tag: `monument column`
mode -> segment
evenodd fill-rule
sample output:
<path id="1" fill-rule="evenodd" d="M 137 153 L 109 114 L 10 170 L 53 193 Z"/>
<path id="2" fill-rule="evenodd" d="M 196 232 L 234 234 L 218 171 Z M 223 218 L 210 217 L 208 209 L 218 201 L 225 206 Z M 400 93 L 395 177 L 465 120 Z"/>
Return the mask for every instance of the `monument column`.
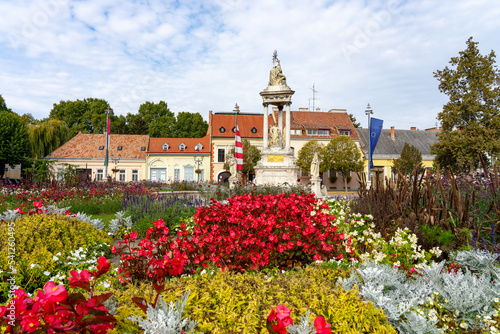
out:
<path id="1" fill-rule="evenodd" d="M 286 104 L 286 112 L 285 129 L 286 133 L 285 135 L 286 141 L 285 148 L 286 150 L 290 150 L 291 142 L 290 136 L 291 130 L 290 125 L 291 127 L 291 121 L 290 102 L 289 102 L 287 103 Z"/>
<path id="2" fill-rule="evenodd" d="M 278 106 L 278 125 L 281 135 L 283 135 L 283 106 Z"/>
<path id="3" fill-rule="evenodd" d="M 263 149 L 267 149 L 269 145 L 268 142 L 268 103 L 263 103 L 264 109 L 263 131 Z"/>

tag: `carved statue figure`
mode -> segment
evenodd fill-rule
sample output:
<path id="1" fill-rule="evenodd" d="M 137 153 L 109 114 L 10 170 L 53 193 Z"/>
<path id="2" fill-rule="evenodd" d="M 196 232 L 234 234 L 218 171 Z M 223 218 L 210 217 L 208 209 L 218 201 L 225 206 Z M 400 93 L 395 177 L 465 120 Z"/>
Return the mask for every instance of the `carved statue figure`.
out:
<path id="1" fill-rule="evenodd" d="M 275 122 L 271 127 L 269 131 L 269 143 L 271 147 L 274 146 L 279 146 L 281 143 L 281 133 L 277 124 Z"/>
<path id="2" fill-rule="evenodd" d="M 282 71 L 279 59 L 277 59 L 277 65 L 276 65 L 271 69 L 270 73 L 269 82 L 269 86 L 276 86 L 285 85 L 286 87 L 286 78 L 282 72 Z"/>
<path id="3" fill-rule="evenodd" d="M 311 163 L 310 171 L 311 179 L 315 179 L 319 178 L 319 161 L 318 152 L 316 152 Z"/>

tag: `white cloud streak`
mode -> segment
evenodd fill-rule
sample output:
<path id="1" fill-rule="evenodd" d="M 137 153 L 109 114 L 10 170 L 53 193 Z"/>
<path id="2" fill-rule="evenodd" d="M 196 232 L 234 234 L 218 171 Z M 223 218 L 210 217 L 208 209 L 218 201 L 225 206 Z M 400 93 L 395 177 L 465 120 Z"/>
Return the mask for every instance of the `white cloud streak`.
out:
<path id="1" fill-rule="evenodd" d="M 484 54 L 498 47 L 500 4 L 485 0 L 434 1 L 430 0 L 324 1 L 277 0 L 160 1 L 65 0 L 13 1 L 0 2 L 0 92 L 10 107 L 19 114 L 30 113 L 39 119 L 47 117 L 54 103 L 91 97 L 107 99 L 117 114 L 136 113 L 140 104 L 146 101 L 166 101 L 174 112 L 186 111 L 199 112 L 206 118 L 209 110 L 230 111 L 237 102 L 243 111 L 262 112 L 262 102 L 259 93 L 267 84 L 273 50 L 277 49 L 288 85 L 296 91 L 293 100 L 294 108 L 312 106 L 312 85 L 318 92 L 314 105 L 326 111 L 332 108 L 346 108 L 366 127 L 364 109 L 370 103 L 377 117 L 383 119 L 386 127 L 393 126 L 404 129 L 415 126 L 421 129 L 435 126 L 437 114 L 448 99 L 438 91 L 433 72 L 446 66 L 451 58 L 465 48 L 465 41 L 472 35 Z"/>

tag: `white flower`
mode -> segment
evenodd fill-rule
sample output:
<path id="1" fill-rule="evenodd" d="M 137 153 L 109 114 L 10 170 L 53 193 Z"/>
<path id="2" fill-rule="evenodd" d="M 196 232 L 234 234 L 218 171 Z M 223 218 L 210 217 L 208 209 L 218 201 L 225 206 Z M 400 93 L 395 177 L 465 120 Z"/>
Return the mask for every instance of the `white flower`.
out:
<path id="1" fill-rule="evenodd" d="M 33 264 L 33 262 L 30 266 L 31 270 L 32 269 L 36 267 L 41 267 L 37 264 Z"/>
<path id="2" fill-rule="evenodd" d="M 49 276 L 50 274 L 50 272 L 46 271 L 45 270 L 43 274 L 46 276 Z"/>
<path id="3" fill-rule="evenodd" d="M 462 322 L 460 325 L 460 327 L 461 327 L 465 329 L 469 328 L 468 327 L 467 323 L 466 322 Z"/>
<path id="4" fill-rule="evenodd" d="M 60 259 L 56 256 L 54 256 L 52 257 L 53 261 L 57 261 Z"/>

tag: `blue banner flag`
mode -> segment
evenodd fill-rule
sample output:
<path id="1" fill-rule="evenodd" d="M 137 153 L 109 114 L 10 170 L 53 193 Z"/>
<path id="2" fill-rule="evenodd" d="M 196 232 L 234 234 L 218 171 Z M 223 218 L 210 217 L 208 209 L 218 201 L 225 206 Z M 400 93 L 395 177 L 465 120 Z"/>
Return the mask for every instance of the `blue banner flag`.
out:
<path id="1" fill-rule="evenodd" d="M 383 120 L 382 120 L 375 118 L 371 118 L 370 123 L 370 143 L 369 160 L 370 168 L 374 168 L 372 157 L 372 155 L 374 151 L 381 133 L 383 125 Z"/>

